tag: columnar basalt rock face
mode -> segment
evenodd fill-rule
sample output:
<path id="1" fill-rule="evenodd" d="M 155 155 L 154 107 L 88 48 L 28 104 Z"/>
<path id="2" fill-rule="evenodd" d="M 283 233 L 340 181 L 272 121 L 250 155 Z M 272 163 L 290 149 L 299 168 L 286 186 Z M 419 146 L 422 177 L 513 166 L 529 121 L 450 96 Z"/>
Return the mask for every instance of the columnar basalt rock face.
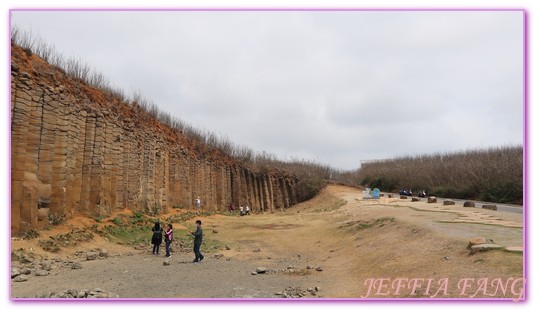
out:
<path id="1" fill-rule="evenodd" d="M 48 223 L 48 218 L 84 214 L 88 216 L 104 216 L 125 208 L 147 212 L 179 206 L 188 209 L 194 208 L 195 197 L 200 196 L 204 210 L 225 211 L 232 201 L 236 206 L 249 204 L 254 212 L 268 212 L 287 207 L 301 201 L 297 178 L 281 171 L 256 172 L 216 150 L 207 151 L 151 118 L 138 107 L 121 102 L 103 92 L 68 77 L 39 58 L 13 45 L 11 76 L 11 183 L 12 187 L 11 226 L 12 233 L 41 227 Z"/>

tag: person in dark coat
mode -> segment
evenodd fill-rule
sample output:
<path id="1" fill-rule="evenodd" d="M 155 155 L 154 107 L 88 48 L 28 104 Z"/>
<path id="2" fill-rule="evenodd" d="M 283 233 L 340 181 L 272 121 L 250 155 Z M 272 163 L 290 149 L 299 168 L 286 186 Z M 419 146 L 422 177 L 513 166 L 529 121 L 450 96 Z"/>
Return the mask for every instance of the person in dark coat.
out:
<path id="1" fill-rule="evenodd" d="M 156 222 L 153 228 L 152 227 L 153 234 L 151 242 L 152 245 L 153 243 L 153 249 L 152 254 L 155 255 L 159 255 L 159 248 L 162 242 L 162 230 L 159 222 Z"/>
<path id="2" fill-rule="evenodd" d="M 190 232 L 194 237 L 194 247 L 195 259 L 193 263 L 201 262 L 204 258 L 205 257 L 201 254 L 200 249 L 202 242 L 203 231 L 201 225 L 202 224 L 200 220 L 196 220 L 196 226 L 197 228 L 195 232 L 191 231 Z"/>
<path id="3" fill-rule="evenodd" d="M 173 239 L 173 235 L 172 224 L 168 224 L 167 227 L 168 228 L 167 231 L 164 227 L 164 238 L 166 250 L 166 256 L 164 257 L 170 257 L 170 247 Z"/>

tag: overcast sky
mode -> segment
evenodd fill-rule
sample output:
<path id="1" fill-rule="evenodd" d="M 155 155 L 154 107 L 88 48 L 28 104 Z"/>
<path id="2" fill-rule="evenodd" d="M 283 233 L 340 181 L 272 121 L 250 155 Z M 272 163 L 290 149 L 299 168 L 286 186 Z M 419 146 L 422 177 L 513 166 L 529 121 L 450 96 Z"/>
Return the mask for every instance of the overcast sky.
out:
<path id="1" fill-rule="evenodd" d="M 61 54 L 78 56 L 108 77 L 114 85 L 127 91 L 138 90 L 165 111 L 197 126 L 226 136 L 235 143 L 275 154 L 284 160 L 296 157 L 311 159 L 343 169 L 355 169 L 364 160 L 496 146 L 523 144 L 523 12 L 494 12 L 440 12 L 436 11 L 400 12 L 341 11 L 337 12 L 287 11 L 207 12 L 191 11 L 127 12 L 37 12 L 14 11 L 11 20 L 22 29 L 28 29 L 54 45 Z"/>

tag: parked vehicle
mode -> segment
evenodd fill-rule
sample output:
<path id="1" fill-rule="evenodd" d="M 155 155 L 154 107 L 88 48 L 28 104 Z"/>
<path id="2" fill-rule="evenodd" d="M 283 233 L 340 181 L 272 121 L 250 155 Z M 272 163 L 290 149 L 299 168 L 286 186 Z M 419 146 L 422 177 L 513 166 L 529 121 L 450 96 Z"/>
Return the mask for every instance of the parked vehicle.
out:
<path id="1" fill-rule="evenodd" d="M 418 197 L 422 197 L 423 198 L 427 197 L 427 195 L 425 191 L 426 190 L 420 190 L 418 193 Z"/>
<path id="2" fill-rule="evenodd" d="M 410 188 L 409 190 L 405 189 L 401 189 L 399 193 L 402 196 L 412 196 L 412 191 Z"/>

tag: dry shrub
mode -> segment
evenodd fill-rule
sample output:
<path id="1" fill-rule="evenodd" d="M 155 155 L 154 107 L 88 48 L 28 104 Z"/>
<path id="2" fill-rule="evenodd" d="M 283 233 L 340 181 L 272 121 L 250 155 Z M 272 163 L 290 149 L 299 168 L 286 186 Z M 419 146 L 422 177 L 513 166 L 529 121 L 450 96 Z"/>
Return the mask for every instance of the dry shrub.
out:
<path id="1" fill-rule="evenodd" d="M 363 164 L 357 174 L 357 179 L 360 184 L 372 187 L 377 187 L 384 191 L 396 191 L 402 188 L 410 188 L 414 190 L 425 189 L 429 194 L 443 197 L 465 199 L 477 199 L 486 201 L 523 204 L 523 146 L 504 146 L 485 149 L 442 154 L 402 157 Z"/>

